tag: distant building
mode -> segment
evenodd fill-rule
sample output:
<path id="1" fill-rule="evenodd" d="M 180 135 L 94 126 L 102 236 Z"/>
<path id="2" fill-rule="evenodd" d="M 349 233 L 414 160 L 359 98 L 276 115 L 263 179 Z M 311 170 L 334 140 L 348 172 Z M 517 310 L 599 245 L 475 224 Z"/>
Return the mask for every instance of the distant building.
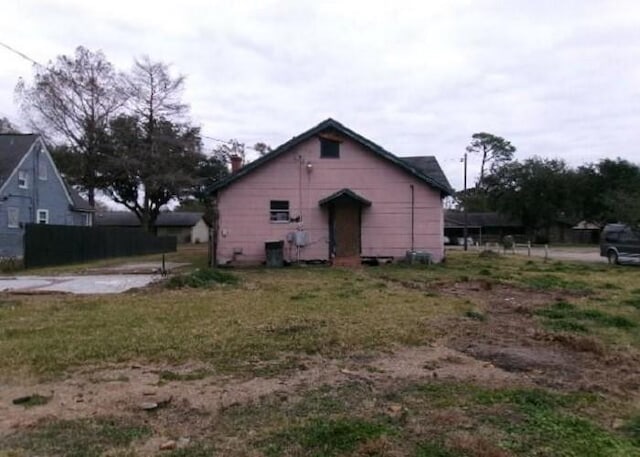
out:
<path id="1" fill-rule="evenodd" d="M 511 235 L 524 235 L 526 231 L 521 222 L 514 219 L 495 212 L 469 212 L 467 215 L 467 230 L 468 236 L 472 238 L 473 242 L 482 244 L 486 242 L 500 242 L 504 236 Z M 464 231 L 465 217 L 464 212 L 455 210 L 445 210 L 444 233 L 452 244 L 458 244 L 456 239 L 464 239 Z"/>
<path id="2" fill-rule="evenodd" d="M 209 239 L 209 226 L 204 219 L 202 212 L 162 212 L 158 217 L 155 224 L 158 236 L 176 236 L 178 243 L 206 243 Z M 95 225 L 99 226 L 122 227 L 141 227 L 140 221 L 134 213 L 127 211 L 107 211 L 97 213 L 95 217 Z"/>
<path id="3" fill-rule="evenodd" d="M 29 223 L 91 226 L 93 218 L 93 210 L 85 200 L 71 187 L 64 182 L 41 138 L 34 134 L 0 134 L 0 256 L 12 256 L 21 257 L 23 253 L 24 225 Z"/>
<path id="4" fill-rule="evenodd" d="M 266 261 L 266 247 L 282 246 L 284 259 L 291 261 L 329 261 L 339 265 L 354 265 L 372 259 L 396 260 L 404 258 L 408 250 L 427 251 L 437 263 L 443 258 L 443 198 L 453 192 L 436 159 L 431 156 L 405 158 L 399 157 L 334 120 L 328 119 L 243 167 L 238 159 L 232 159 L 232 175 L 211 188 L 219 215 L 214 243 L 218 263 L 241 263 L 256 264 Z"/>

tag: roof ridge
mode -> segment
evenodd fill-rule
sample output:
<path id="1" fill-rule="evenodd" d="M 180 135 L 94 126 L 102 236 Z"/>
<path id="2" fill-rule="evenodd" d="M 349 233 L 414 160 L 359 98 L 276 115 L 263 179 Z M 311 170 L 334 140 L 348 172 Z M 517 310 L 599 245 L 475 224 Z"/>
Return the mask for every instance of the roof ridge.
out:
<path id="1" fill-rule="evenodd" d="M 428 184 L 446 194 L 452 194 L 453 190 L 448 182 L 443 184 L 433 177 L 428 175 L 404 161 L 402 157 L 396 155 L 387 150 L 373 141 L 363 136 L 332 118 L 328 118 L 315 126 L 293 137 L 270 152 L 249 163 L 243 167 L 237 172 L 224 179 L 219 181 L 209 188 L 209 192 L 214 192 L 219 189 L 224 187 L 244 176 L 264 163 L 272 159 L 289 150 L 297 144 L 322 132 L 323 129 L 331 127 L 335 128 L 345 135 L 366 148 L 399 166 Z M 435 156 L 429 156 L 436 160 Z"/>

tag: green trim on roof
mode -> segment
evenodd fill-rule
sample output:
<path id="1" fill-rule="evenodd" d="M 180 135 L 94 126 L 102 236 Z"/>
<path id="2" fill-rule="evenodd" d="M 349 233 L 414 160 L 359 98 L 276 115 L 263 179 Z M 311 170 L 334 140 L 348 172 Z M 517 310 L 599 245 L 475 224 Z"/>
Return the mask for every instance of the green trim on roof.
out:
<path id="1" fill-rule="evenodd" d="M 263 164 L 287 152 L 304 141 L 315 136 L 324 131 L 332 129 L 350 138 L 380 156 L 390 161 L 434 188 L 440 190 L 443 195 L 453 195 L 453 190 L 447 185 L 439 182 L 431 177 L 424 174 L 385 149 L 334 120 L 330 118 L 286 142 L 274 150 L 267 154 L 246 165 L 237 172 L 233 174 L 209 188 L 209 192 L 213 193 L 227 186 L 243 177 L 259 167 Z"/>
<path id="2" fill-rule="evenodd" d="M 319 206 L 323 206 L 332 202 L 342 197 L 346 197 L 354 200 L 358 202 L 364 206 L 371 206 L 371 202 L 363 197 L 360 196 L 350 189 L 344 188 L 324 198 L 319 201 Z"/>

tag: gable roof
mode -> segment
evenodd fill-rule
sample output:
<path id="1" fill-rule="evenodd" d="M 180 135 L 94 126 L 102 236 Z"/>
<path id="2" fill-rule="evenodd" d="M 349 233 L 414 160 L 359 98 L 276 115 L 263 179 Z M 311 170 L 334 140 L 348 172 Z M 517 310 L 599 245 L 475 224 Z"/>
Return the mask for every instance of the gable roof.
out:
<path id="1" fill-rule="evenodd" d="M 349 188 L 344 188 L 324 198 L 319 201 L 319 206 L 323 206 L 339 199 L 345 198 L 353 200 L 359 203 L 364 206 L 371 206 L 371 202 L 363 197 L 357 194 Z"/>
<path id="2" fill-rule="evenodd" d="M 36 134 L 23 134 L 9 133 L 7 134 L 0 134 L 0 186 L 4 186 L 15 170 L 32 148 L 34 144 L 40 136 Z M 61 177 L 54 162 L 45 148 L 45 153 L 50 159 L 56 175 L 60 180 L 72 210 L 79 211 L 94 211 L 87 201 L 72 187 Z"/>
<path id="3" fill-rule="evenodd" d="M 77 211 L 92 212 L 96 210 L 90 206 L 88 201 L 83 198 L 76 189 L 69 185 L 63 177 L 63 181 L 72 202 L 72 206 L 73 210 Z"/>
<path id="4" fill-rule="evenodd" d="M 210 187 L 209 191 L 214 192 L 225 187 L 247 175 L 265 163 L 289 151 L 301 143 L 327 130 L 338 132 L 363 146 L 378 155 L 388 160 L 446 195 L 451 195 L 453 191 L 434 157 L 422 157 L 423 161 L 421 167 L 406 161 L 343 125 L 337 121 L 330 118 L 286 142 L 267 154 L 244 166 L 240 170 Z"/>
<path id="5" fill-rule="evenodd" d="M 94 220 L 94 225 L 105 226 L 136 227 L 140 226 L 140 221 L 134 213 L 129 211 L 104 211 L 96 214 Z M 203 212 L 163 212 L 159 214 L 155 227 L 192 227 L 198 223 L 203 217 Z"/>
<path id="6" fill-rule="evenodd" d="M 29 151 L 38 137 L 36 134 L 0 134 L 0 185 L 5 183 L 22 160 Z"/>

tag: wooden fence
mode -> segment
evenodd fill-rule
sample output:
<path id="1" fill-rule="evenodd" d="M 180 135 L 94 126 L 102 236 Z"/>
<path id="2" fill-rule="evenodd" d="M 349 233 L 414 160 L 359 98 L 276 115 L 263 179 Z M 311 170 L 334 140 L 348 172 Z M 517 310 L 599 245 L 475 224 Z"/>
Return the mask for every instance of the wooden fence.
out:
<path id="1" fill-rule="evenodd" d="M 25 228 L 24 243 L 24 267 L 28 268 L 86 262 L 100 259 L 170 252 L 176 251 L 176 238 L 172 236 L 157 237 L 139 228 L 101 227 L 93 227 L 35 224 L 27 224 Z"/>

